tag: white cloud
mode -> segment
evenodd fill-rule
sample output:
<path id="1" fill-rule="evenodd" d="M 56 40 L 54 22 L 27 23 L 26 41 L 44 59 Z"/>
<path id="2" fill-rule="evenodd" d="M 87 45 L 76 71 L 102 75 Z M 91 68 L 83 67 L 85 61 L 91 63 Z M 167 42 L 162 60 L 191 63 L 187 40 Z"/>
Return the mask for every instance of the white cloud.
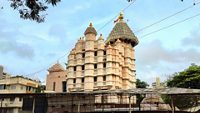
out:
<path id="1" fill-rule="evenodd" d="M 200 64 L 200 51 L 196 48 L 192 48 L 188 49 L 184 48 L 179 49 L 181 48 L 168 49 L 164 48 L 163 44 L 158 40 L 154 40 L 148 43 L 143 43 L 136 48 L 136 64 L 138 76 L 136 77 L 143 79 L 148 82 L 150 83 L 154 81 L 156 76 L 160 76 L 162 80 L 166 79 L 167 76 L 165 75 L 169 75 L 174 73 L 178 71 L 182 71 L 185 67 L 186 68 L 192 63 Z"/>

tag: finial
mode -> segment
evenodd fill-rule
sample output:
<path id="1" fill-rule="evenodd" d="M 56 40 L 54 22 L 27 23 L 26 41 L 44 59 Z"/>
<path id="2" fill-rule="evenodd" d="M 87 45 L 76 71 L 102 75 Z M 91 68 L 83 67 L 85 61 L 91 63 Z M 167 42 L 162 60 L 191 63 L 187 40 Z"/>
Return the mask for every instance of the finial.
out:
<path id="1" fill-rule="evenodd" d="M 100 36 L 98 39 L 99 40 L 103 40 L 103 35 L 101 33 Z"/>
<path id="2" fill-rule="evenodd" d="M 92 23 L 91 21 L 89 27 L 93 27 Z"/>
<path id="3" fill-rule="evenodd" d="M 118 18 L 119 20 L 123 20 L 124 16 L 123 17 L 123 12 L 121 10 L 119 17 Z"/>

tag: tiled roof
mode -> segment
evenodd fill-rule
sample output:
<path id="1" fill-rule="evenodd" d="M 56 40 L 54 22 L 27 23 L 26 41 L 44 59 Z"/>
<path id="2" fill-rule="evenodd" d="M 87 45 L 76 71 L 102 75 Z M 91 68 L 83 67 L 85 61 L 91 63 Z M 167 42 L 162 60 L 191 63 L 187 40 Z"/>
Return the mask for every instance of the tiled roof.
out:
<path id="1" fill-rule="evenodd" d="M 58 63 L 54 64 L 51 68 L 48 69 L 49 72 L 55 72 L 64 71 L 64 69 L 62 65 Z"/>
<path id="2" fill-rule="evenodd" d="M 117 40 L 115 39 L 119 39 L 126 40 L 124 39 L 130 40 L 134 47 L 135 46 L 139 43 L 139 42 L 137 38 L 127 24 L 128 23 L 126 23 L 121 20 L 119 21 L 118 21 L 114 27 L 109 35 L 109 36 L 106 42 L 107 43 L 111 41 L 111 42 Z"/>

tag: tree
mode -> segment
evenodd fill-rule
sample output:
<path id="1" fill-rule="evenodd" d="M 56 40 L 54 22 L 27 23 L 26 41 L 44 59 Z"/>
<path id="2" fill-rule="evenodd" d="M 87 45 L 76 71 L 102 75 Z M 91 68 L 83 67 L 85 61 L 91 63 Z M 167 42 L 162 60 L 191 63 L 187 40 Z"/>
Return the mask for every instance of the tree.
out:
<path id="1" fill-rule="evenodd" d="M 145 81 L 141 81 L 140 79 L 136 79 L 136 88 L 147 88 L 149 86 Z M 144 97 L 144 95 L 136 95 L 136 99 L 137 97 L 136 102 L 136 107 L 137 105 L 140 109 L 140 104 Z"/>
<path id="2" fill-rule="evenodd" d="M 167 81 L 167 86 L 170 87 L 188 88 L 191 88 L 200 89 L 200 66 L 199 66 L 195 64 L 191 64 L 191 66 L 183 71 L 178 73 L 174 73 L 172 78 L 168 80 Z"/>
<path id="3" fill-rule="evenodd" d="M 48 9 L 47 5 L 52 4 L 50 5 L 54 6 L 59 2 L 62 0 L 9 0 L 10 2 L 10 6 L 14 9 L 19 11 L 20 17 L 24 19 L 28 19 L 36 21 L 39 23 L 44 21 L 45 16 L 46 15 L 41 13 L 45 11 L 46 11 L 47 7 Z"/>
<path id="4" fill-rule="evenodd" d="M 35 93 L 44 93 L 44 91 L 46 88 L 46 86 L 44 85 L 39 85 L 38 88 L 37 88 Z"/>
<path id="5" fill-rule="evenodd" d="M 138 79 L 136 81 L 136 88 L 147 88 L 149 85 L 144 81 L 140 81 L 142 80 Z"/>
<path id="6" fill-rule="evenodd" d="M 188 88 L 191 88 L 200 89 L 200 66 L 199 66 L 195 64 L 190 64 L 192 65 L 188 67 L 188 68 L 181 72 L 175 73 L 171 76 L 173 77 L 167 80 L 167 86 L 170 87 Z M 182 108 L 187 108 L 191 107 L 196 104 L 197 100 L 198 99 L 194 96 L 190 96 L 186 95 L 183 96 L 179 95 L 174 98 L 173 98 L 175 106 L 176 106 L 181 109 Z M 168 103 L 172 100 L 167 96 L 164 96 L 164 98 L 163 100 Z"/>

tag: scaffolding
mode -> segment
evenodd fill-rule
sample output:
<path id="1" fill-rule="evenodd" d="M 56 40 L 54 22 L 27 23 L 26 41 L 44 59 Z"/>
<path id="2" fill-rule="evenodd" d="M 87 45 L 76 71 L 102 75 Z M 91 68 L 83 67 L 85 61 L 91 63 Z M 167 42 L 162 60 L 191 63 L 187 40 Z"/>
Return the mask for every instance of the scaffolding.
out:
<path id="1" fill-rule="evenodd" d="M 31 105 L 32 109 L 30 109 L 31 113 L 55 113 L 53 112 L 60 113 L 91 113 L 95 112 L 108 113 L 131 113 L 136 112 L 147 113 L 145 112 L 152 113 L 156 113 L 154 112 L 163 113 L 200 113 L 200 90 L 194 89 L 173 88 L 155 89 L 144 89 L 140 89 L 122 90 L 111 90 L 87 92 L 82 92 L 60 93 L 40 93 L 24 94 L 20 93 L 12 94 L 0 94 L 1 105 L 0 108 L 0 113 L 3 113 L 3 109 L 8 109 L 2 106 L 3 99 L 11 98 L 15 97 L 19 98 L 23 98 L 25 104 L 22 105 L 22 110 L 27 108 L 25 107 L 31 107 L 26 105 Z M 181 98 L 186 100 L 180 100 L 186 103 L 192 104 L 186 109 L 179 109 L 177 103 Z M 167 105 L 161 98 L 164 94 L 170 101 Z M 138 101 L 137 97 L 142 97 L 144 100 Z M 167 107 L 162 107 L 166 104 Z"/>

